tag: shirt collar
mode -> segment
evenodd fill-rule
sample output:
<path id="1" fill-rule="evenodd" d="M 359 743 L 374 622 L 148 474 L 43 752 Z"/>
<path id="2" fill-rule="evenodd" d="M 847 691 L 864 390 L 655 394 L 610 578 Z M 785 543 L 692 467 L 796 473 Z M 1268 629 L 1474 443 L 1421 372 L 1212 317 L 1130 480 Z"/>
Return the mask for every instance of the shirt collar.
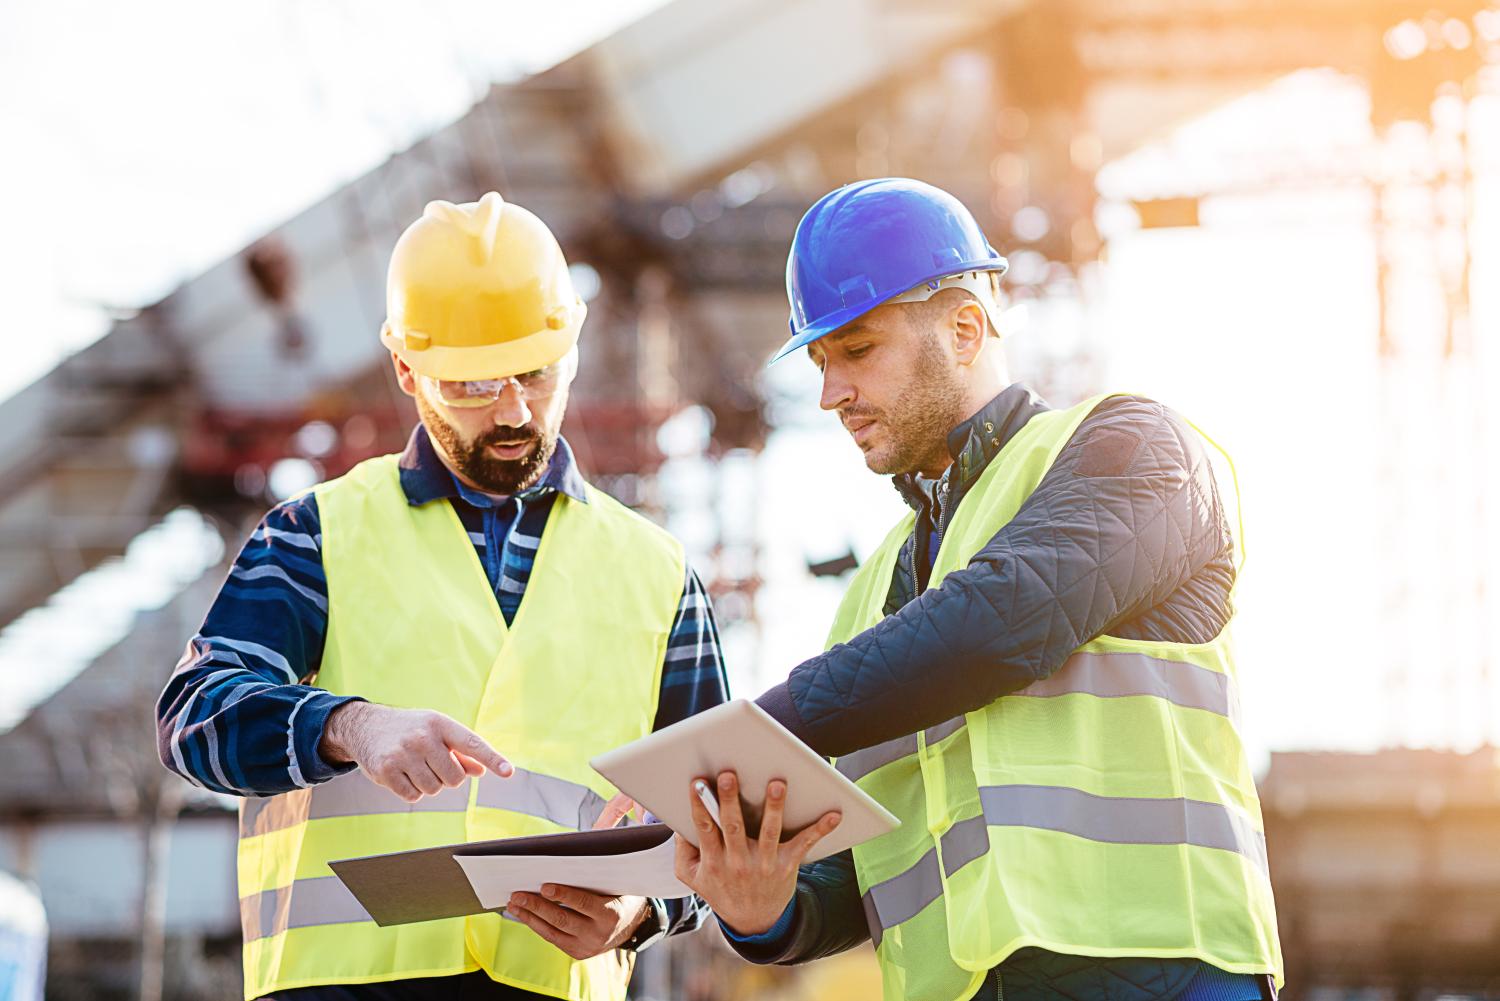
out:
<path id="1" fill-rule="evenodd" d="M 946 441 L 953 463 L 943 475 L 948 485 L 948 496 L 957 497 L 965 493 L 993 459 L 1033 416 L 1050 409 L 1043 400 L 1022 383 L 1013 383 L 971 417 L 949 432 Z M 893 484 L 906 503 L 920 512 L 927 504 L 926 493 L 916 481 L 915 473 L 893 477 Z"/>
<path id="2" fill-rule="evenodd" d="M 458 481 L 437 453 L 424 426 L 417 424 L 398 463 L 401 486 L 411 506 L 420 506 L 439 499 L 460 498 L 475 506 L 486 507 L 495 505 L 492 496 L 470 488 Z M 586 485 L 566 439 L 560 436 L 547 468 L 538 483 L 517 494 L 523 499 L 530 499 L 554 491 L 560 492 L 575 500 L 587 503 Z"/>

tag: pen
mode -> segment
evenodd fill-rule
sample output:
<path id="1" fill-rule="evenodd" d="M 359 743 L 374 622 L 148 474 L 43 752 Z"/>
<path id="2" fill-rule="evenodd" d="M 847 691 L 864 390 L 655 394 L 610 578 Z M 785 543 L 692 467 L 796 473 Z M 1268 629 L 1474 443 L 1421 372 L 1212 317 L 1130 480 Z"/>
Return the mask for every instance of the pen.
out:
<path id="1" fill-rule="evenodd" d="M 694 788 L 700 800 L 717 826 L 722 828 L 717 801 L 706 783 L 701 780 L 695 780 Z"/>

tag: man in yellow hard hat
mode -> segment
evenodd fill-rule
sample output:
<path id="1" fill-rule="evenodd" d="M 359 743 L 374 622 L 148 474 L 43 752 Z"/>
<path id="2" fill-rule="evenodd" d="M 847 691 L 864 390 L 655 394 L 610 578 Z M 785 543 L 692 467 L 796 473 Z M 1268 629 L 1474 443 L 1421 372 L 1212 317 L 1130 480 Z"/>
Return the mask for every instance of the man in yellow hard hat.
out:
<path id="1" fill-rule="evenodd" d="M 586 764 L 591 757 L 725 700 L 727 692 L 710 602 L 676 540 L 584 481 L 559 430 L 578 360 L 577 342 L 585 313 L 555 238 L 535 215 L 491 192 L 475 204 L 432 203 L 396 244 L 388 276 L 388 316 L 381 332 L 401 388 L 415 400 L 421 419 L 404 454 L 378 457 L 271 510 L 250 538 L 157 704 L 162 763 L 198 785 L 242 798 L 238 865 L 247 997 L 364 1001 L 551 996 L 586 1001 L 623 998 L 635 951 L 665 934 L 697 926 L 701 914 L 692 902 L 605 896 L 555 885 L 510 899 L 506 920 L 495 914 L 378 928 L 328 868 L 328 861 L 481 839 L 557 832 L 608 823 L 613 789 Z"/>

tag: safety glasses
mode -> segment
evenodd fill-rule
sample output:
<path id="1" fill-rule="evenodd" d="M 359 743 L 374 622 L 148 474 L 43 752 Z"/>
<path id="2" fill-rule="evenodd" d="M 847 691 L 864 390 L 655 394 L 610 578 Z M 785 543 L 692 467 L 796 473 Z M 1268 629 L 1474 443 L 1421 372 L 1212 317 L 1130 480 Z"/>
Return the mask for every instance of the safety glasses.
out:
<path id="1" fill-rule="evenodd" d="M 446 406 L 456 408 L 477 408 L 490 405 L 499 400 L 508 385 L 514 384 L 521 398 L 528 401 L 548 396 L 554 392 L 565 375 L 570 360 L 569 356 L 543 368 L 502 378 L 462 381 L 437 379 L 423 375 L 421 381 L 431 396 Z"/>

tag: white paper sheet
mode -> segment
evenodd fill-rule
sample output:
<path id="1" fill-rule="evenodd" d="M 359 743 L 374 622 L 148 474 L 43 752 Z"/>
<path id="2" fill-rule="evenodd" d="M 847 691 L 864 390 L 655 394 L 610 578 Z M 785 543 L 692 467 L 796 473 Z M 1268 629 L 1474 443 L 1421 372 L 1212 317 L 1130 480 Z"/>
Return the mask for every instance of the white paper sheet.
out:
<path id="1" fill-rule="evenodd" d="M 514 892 L 539 892 L 544 882 L 566 885 L 611 895 L 636 895 L 665 898 L 688 896 L 693 892 L 674 875 L 674 839 L 669 838 L 655 848 L 623 855 L 574 856 L 487 856 L 453 855 L 468 878 L 478 900 L 487 909 L 504 907 Z"/>

